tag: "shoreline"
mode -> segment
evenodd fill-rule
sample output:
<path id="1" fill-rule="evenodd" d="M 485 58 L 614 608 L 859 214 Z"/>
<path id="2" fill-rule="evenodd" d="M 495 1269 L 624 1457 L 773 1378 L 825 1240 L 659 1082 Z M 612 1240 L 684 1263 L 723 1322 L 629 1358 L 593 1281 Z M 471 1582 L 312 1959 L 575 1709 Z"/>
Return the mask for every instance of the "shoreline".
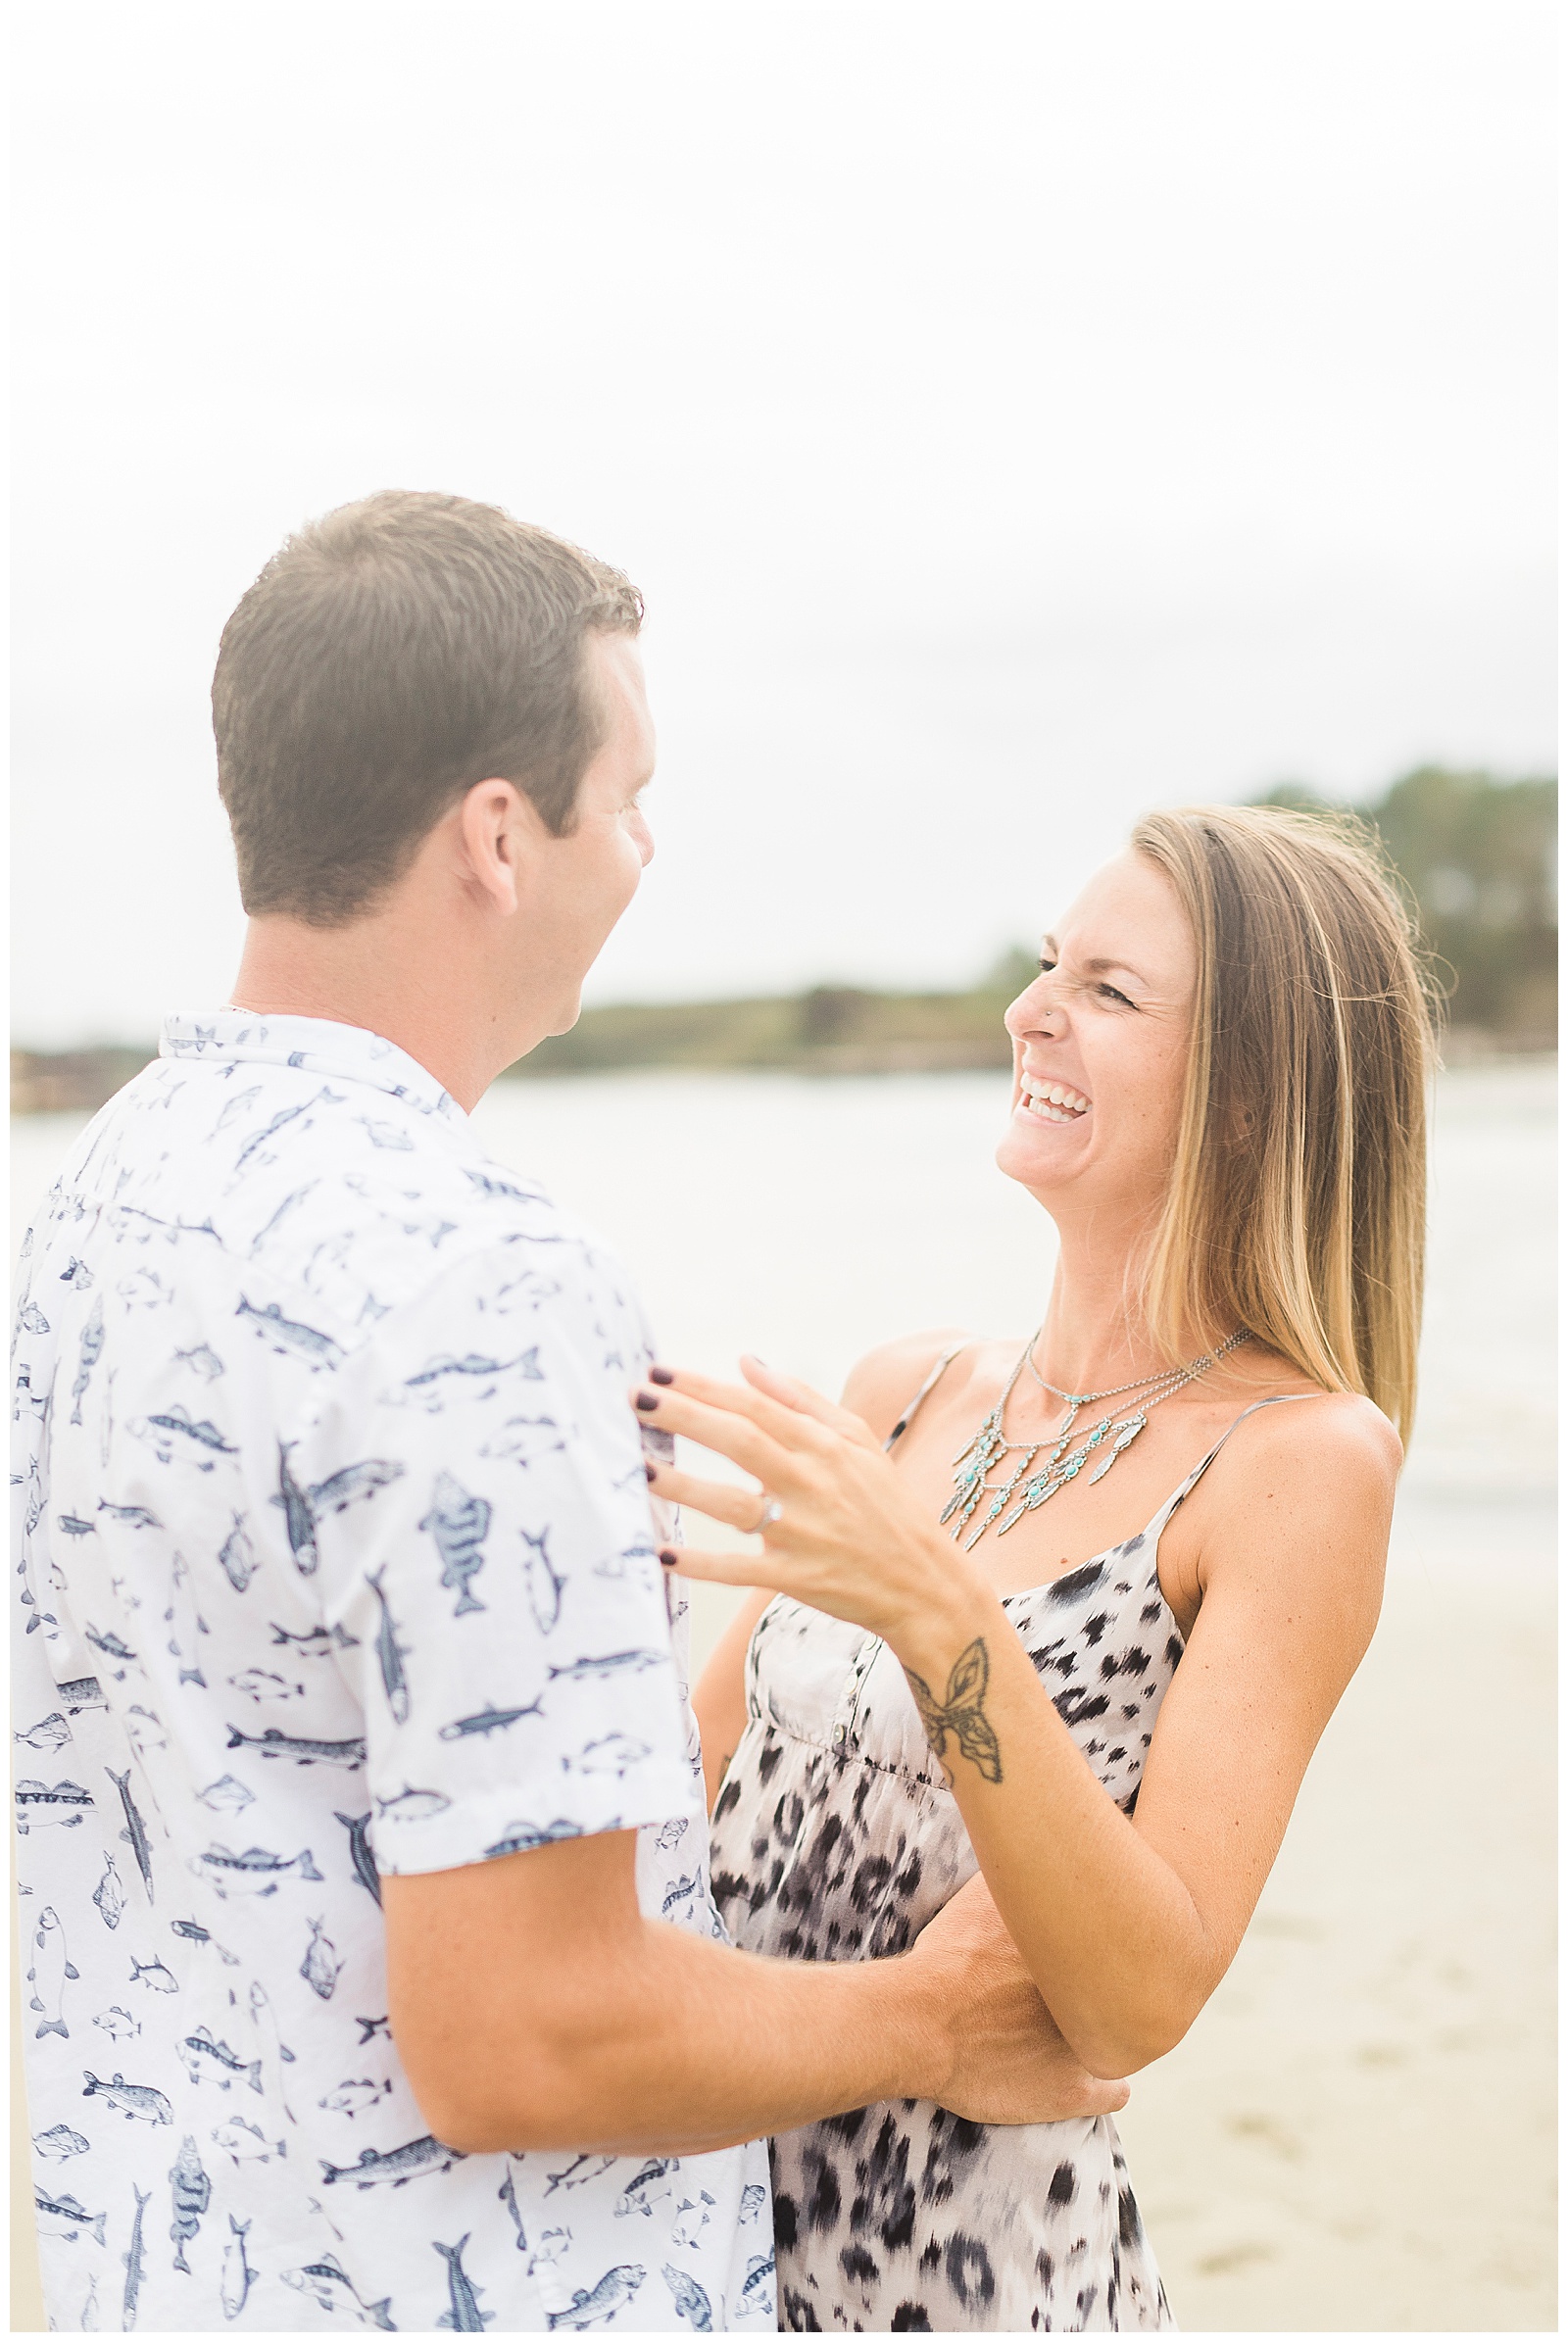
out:
<path id="1" fill-rule="evenodd" d="M 693 1009 L 587 1010 L 581 1024 L 501 1074 L 497 1083 L 569 1082 L 603 1075 L 777 1073 L 823 1079 L 1007 1070 L 1012 1059 L 996 1001 L 984 1026 L 922 1035 L 890 1033 L 811 1040 L 774 1016 L 739 1035 L 689 1033 L 665 1053 L 639 1054 L 620 1021 L 633 1013 L 655 1019 L 693 1015 Z M 15 1118 L 62 1112 L 94 1112 L 158 1055 L 155 1046 L 107 1045 L 56 1052 L 12 1049 L 10 1114 Z M 1442 1071 L 1555 1062 L 1556 1037 L 1497 1035 L 1478 1028 L 1457 1028 L 1443 1037 Z M 800 1009 L 800 1001 L 712 1003 L 714 1009 Z M 620 1032 L 596 1041 L 592 1019 L 615 1019 Z M 932 1001 L 967 1005 L 976 996 L 931 996 Z"/>

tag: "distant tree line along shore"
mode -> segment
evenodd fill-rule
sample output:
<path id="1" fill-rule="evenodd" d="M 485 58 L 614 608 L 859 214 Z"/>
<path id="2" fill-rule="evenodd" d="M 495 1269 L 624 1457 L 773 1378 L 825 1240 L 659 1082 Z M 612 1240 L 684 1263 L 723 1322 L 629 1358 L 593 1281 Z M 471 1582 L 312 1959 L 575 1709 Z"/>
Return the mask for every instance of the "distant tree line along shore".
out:
<path id="1" fill-rule="evenodd" d="M 1555 1049 L 1557 1016 L 1556 780 L 1499 780 L 1486 773 L 1426 766 L 1396 782 L 1375 805 L 1345 807 L 1303 787 L 1285 783 L 1253 802 L 1350 812 L 1376 830 L 1412 905 L 1448 1003 L 1449 1056 Z M 824 1075 L 1004 1067 L 1011 1061 L 1002 1012 L 1034 972 L 1034 954 L 1021 949 L 1008 953 L 979 986 L 960 993 L 896 993 L 824 985 L 793 997 L 608 1006 L 586 1010 L 570 1032 L 548 1041 L 510 1070 L 514 1079 L 642 1068 L 772 1069 Z M 49 1054 L 19 1049 L 12 1054 L 13 1112 L 96 1108 L 151 1058 L 151 1048 L 108 1047 Z"/>

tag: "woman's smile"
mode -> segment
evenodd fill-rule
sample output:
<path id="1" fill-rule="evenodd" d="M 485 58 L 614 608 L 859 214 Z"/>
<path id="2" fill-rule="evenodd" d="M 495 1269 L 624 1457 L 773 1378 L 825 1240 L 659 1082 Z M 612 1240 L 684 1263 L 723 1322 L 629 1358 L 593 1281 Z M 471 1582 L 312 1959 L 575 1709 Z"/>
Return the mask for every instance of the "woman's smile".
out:
<path id="1" fill-rule="evenodd" d="M 1014 1112 L 1029 1119 L 1068 1125 L 1081 1121 L 1090 1110 L 1091 1100 L 1079 1091 L 1059 1081 L 1025 1072 L 1020 1077 L 1019 1096 Z"/>

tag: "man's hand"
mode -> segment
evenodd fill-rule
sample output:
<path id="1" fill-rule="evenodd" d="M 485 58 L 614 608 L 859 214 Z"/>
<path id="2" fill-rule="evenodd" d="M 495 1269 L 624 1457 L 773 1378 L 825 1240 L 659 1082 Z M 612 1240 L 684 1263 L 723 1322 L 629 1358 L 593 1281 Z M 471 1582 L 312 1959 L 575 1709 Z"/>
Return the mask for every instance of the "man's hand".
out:
<path id="1" fill-rule="evenodd" d="M 1130 2096 L 1126 2081 L 1098 2079 L 1087 2073 L 1062 2037 L 1004 1925 L 982 1878 L 976 1877 L 930 1922 L 907 1957 L 938 1976 L 938 2005 L 946 2012 L 953 2049 L 953 2071 L 938 2102 L 969 2122 L 998 2124 L 1030 2123 L 1116 2113 Z"/>

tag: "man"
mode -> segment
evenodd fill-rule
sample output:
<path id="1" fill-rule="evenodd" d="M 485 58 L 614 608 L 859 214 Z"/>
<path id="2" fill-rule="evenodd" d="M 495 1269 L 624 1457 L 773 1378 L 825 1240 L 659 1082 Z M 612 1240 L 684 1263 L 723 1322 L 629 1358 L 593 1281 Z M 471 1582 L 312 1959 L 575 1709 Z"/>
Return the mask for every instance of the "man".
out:
<path id="1" fill-rule="evenodd" d="M 16 1725 L 28 1753 L 17 1798 L 38 2218 L 52 2322 L 155 2328 L 769 2329 L 775 2324 L 765 2133 L 894 2094 L 931 2097 L 977 2120 L 1039 2120 L 1121 2103 L 1074 2069 L 980 1891 L 971 1890 L 901 1960 L 795 1968 L 729 1949 L 710 1894 L 683 1604 L 664 1586 L 629 1387 L 651 1353 L 620 1267 L 534 1188 L 488 1161 L 466 1117 L 496 1073 L 577 1015 L 580 985 L 653 852 L 639 803 L 655 753 L 635 644 L 642 606 L 618 572 L 495 511 L 442 496 L 385 495 L 329 515 L 282 548 L 224 629 L 213 693 L 220 774 L 251 927 L 231 1006 L 167 1020 L 160 1058 L 94 1121 L 62 1174 L 24 1265 L 16 1391 L 22 1528 Z"/>

